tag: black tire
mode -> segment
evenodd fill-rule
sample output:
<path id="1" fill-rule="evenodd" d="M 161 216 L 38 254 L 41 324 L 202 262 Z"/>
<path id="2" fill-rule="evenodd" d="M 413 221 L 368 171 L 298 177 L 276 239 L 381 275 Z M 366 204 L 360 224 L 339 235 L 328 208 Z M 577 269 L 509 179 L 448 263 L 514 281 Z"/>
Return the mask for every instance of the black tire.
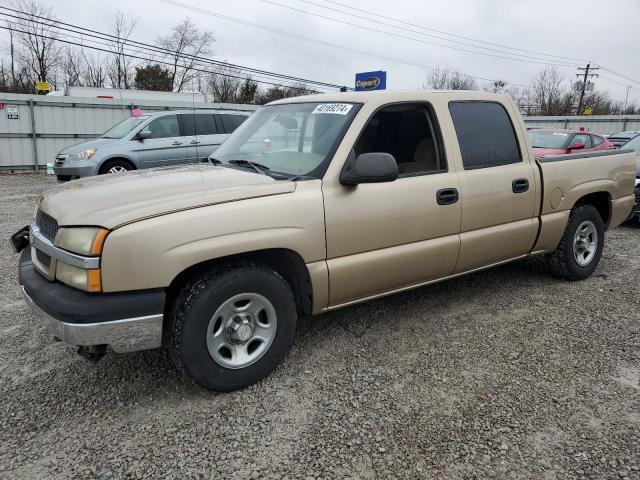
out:
<path id="1" fill-rule="evenodd" d="M 109 171 L 113 168 L 119 168 L 123 169 L 127 171 L 133 170 L 134 168 L 128 161 L 120 159 L 114 159 L 105 161 L 99 170 L 99 175 L 111 173 L 115 173 Z"/>
<path id="2" fill-rule="evenodd" d="M 170 312 L 166 344 L 174 364 L 179 371 L 186 374 L 201 387 L 216 391 L 231 391 L 253 384 L 268 375 L 285 357 L 293 342 L 296 329 L 297 315 L 293 294 L 287 282 L 277 273 L 263 265 L 252 263 L 241 263 L 223 266 L 197 276 L 186 283 L 178 295 Z M 219 307 L 233 297 L 244 293 L 257 294 L 266 298 L 272 305 L 277 316 L 277 326 L 272 342 L 260 358 L 250 365 L 240 368 L 227 368 L 217 362 L 209 352 L 207 344 L 207 334 L 212 318 Z"/>
<path id="3" fill-rule="evenodd" d="M 66 182 L 71 180 L 71 175 L 56 175 L 57 181 L 62 182 Z"/>
<path id="4" fill-rule="evenodd" d="M 604 244 L 604 224 L 598 211 L 593 205 L 581 205 L 574 208 L 571 213 L 561 241 L 555 251 L 547 257 L 547 262 L 552 273 L 557 277 L 571 281 L 582 280 L 589 277 L 593 273 L 597 267 L 601 258 Z M 574 253 L 574 240 L 577 230 L 585 222 L 591 222 L 595 227 L 597 234 L 597 242 L 595 250 L 592 257 L 587 265 L 580 265 L 576 259 Z"/>

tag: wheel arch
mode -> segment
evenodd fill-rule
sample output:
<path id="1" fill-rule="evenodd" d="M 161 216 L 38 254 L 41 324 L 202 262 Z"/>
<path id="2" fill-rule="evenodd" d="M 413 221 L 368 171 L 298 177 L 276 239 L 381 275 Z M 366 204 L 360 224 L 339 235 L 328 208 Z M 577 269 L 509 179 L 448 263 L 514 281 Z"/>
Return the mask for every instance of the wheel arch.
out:
<path id="1" fill-rule="evenodd" d="M 606 191 L 597 191 L 584 195 L 576 200 L 571 209 L 585 205 L 591 205 L 597 209 L 601 217 L 606 229 L 609 227 L 612 213 L 612 203 L 611 194 Z"/>
<path id="2" fill-rule="evenodd" d="M 110 161 L 116 160 L 120 160 L 128 163 L 132 168 L 132 170 L 137 170 L 138 166 L 135 161 L 131 158 L 127 156 L 123 155 L 114 155 L 109 157 L 105 158 L 99 163 L 98 167 L 98 171 L 101 172 L 104 164 Z"/>
<path id="3" fill-rule="evenodd" d="M 313 292 L 310 274 L 304 261 L 298 253 L 292 250 L 283 248 L 271 248 L 234 254 L 200 262 L 185 269 L 175 276 L 167 288 L 167 297 L 165 309 L 170 308 L 176 298 L 181 287 L 188 279 L 202 272 L 231 263 L 246 262 L 260 263 L 270 268 L 282 276 L 292 290 L 296 304 L 296 309 L 299 316 L 312 314 L 313 298 Z"/>

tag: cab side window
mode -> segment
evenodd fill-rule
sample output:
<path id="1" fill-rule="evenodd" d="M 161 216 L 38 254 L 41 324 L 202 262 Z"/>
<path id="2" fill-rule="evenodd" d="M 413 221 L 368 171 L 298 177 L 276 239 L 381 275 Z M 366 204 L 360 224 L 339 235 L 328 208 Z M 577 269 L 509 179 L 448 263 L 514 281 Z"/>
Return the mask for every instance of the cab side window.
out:
<path id="1" fill-rule="evenodd" d="M 180 132 L 177 115 L 166 115 L 151 121 L 147 127 L 147 128 L 151 133 L 151 138 L 154 139 L 172 137 L 180 137 Z"/>
<path id="2" fill-rule="evenodd" d="M 493 102 L 476 101 L 449 102 L 449 109 L 454 125 L 465 170 L 491 167 L 522 162 L 522 157 L 515 131 L 507 112 L 501 104 Z"/>
<path id="3" fill-rule="evenodd" d="M 446 171 L 447 167 L 438 126 L 431 108 L 428 104 L 419 103 L 387 106 L 377 111 L 368 122 L 355 146 L 356 156 L 365 153 L 381 152 L 393 155 L 398 165 L 399 176 L 411 176 Z"/>

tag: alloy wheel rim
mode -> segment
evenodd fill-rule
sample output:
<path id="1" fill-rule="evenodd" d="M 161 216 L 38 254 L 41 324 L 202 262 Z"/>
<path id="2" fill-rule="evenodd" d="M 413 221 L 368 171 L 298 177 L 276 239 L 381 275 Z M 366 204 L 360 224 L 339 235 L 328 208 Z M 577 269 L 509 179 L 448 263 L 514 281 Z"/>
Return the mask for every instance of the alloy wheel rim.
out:
<path id="1" fill-rule="evenodd" d="M 212 359 L 221 366 L 232 369 L 238 369 L 246 367 L 258 361 L 268 350 L 274 340 L 277 328 L 277 315 L 271 302 L 265 297 L 256 293 L 241 293 L 228 299 L 219 307 L 211 318 L 207 327 L 206 338 L 207 348 Z"/>
<path id="2" fill-rule="evenodd" d="M 578 264 L 583 267 L 589 265 L 595 256 L 598 245 L 598 235 L 597 230 L 593 222 L 586 220 L 580 224 L 574 236 L 573 249 L 574 258 Z"/>
<path id="3" fill-rule="evenodd" d="M 128 170 L 123 166 L 117 165 L 112 167 L 108 170 L 108 172 L 109 174 L 126 172 Z"/>

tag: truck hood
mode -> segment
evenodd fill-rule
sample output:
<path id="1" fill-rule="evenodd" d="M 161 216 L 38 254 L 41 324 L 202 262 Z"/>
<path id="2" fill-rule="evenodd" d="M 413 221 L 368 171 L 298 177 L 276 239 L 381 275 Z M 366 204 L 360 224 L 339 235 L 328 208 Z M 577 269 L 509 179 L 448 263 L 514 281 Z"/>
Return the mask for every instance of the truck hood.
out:
<path id="1" fill-rule="evenodd" d="M 97 149 L 101 145 L 107 143 L 114 142 L 114 139 L 100 138 L 95 138 L 79 143 L 68 146 L 61 150 L 58 154 L 61 155 L 70 155 L 91 149 Z"/>
<path id="2" fill-rule="evenodd" d="M 188 209 L 257 197 L 295 192 L 296 184 L 290 181 L 277 181 L 269 176 L 238 169 L 212 166 L 208 164 L 197 164 L 166 167 L 93 177 L 72 181 L 45 192 L 37 200 L 38 207 L 55 218 L 60 226 L 100 226 L 111 229 L 142 219 Z"/>

